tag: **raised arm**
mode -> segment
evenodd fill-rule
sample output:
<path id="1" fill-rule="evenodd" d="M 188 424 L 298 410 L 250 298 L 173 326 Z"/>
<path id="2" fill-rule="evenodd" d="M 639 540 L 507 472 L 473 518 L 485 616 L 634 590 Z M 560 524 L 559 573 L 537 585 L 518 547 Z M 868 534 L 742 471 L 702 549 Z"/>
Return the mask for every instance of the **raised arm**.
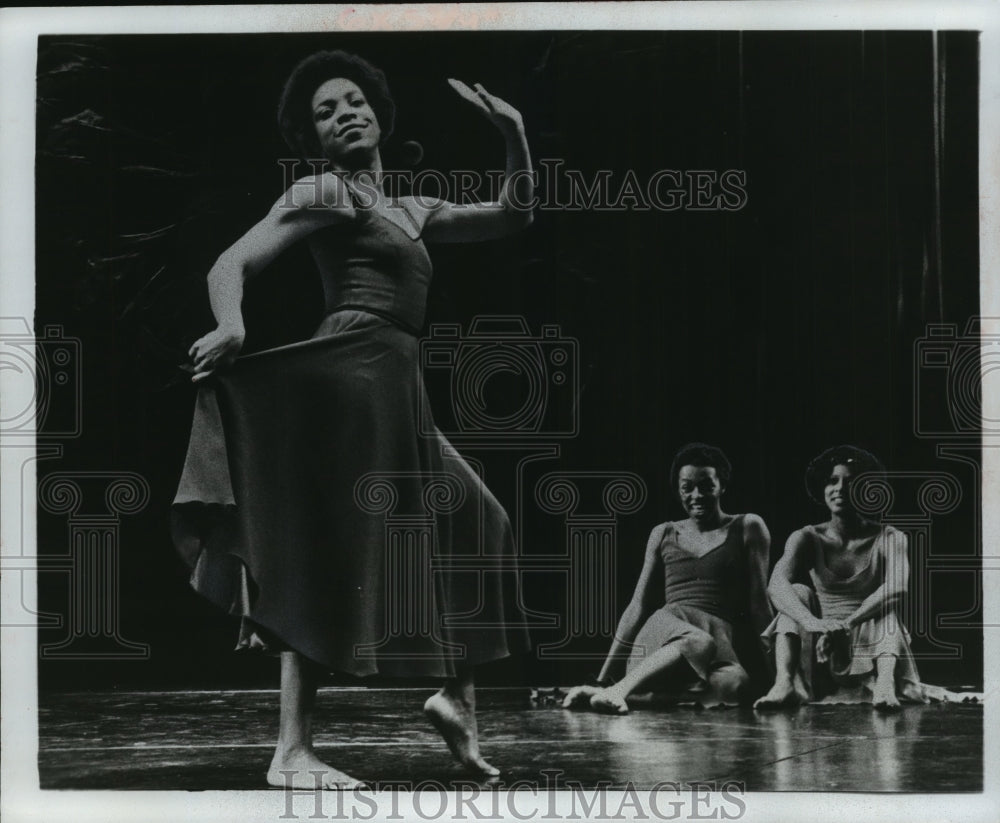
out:
<path id="1" fill-rule="evenodd" d="M 644 621 L 655 609 L 658 602 L 662 601 L 663 593 L 663 569 L 659 549 L 665 526 L 661 525 L 653 529 L 648 539 L 643 566 L 632 597 L 620 620 L 607 657 L 599 675 L 599 680 L 603 681 L 611 677 L 617 666 L 623 664 L 629 653 L 629 649 Z"/>
<path id="2" fill-rule="evenodd" d="M 771 575 L 768 591 L 771 601 L 776 609 L 794 620 L 807 631 L 817 633 L 840 631 L 845 628 L 843 621 L 825 620 L 815 616 L 799 598 L 792 586 L 793 581 L 800 577 L 810 568 L 813 561 L 813 539 L 806 530 L 800 529 L 792 534 L 787 541 L 783 555 L 777 562 Z"/>
<path id="3" fill-rule="evenodd" d="M 746 549 L 748 580 L 749 614 L 755 630 L 758 635 L 765 630 L 772 618 L 772 611 L 767 591 L 768 571 L 770 547 L 770 534 L 763 520 L 755 514 L 747 514 L 744 518 L 744 544 Z"/>
<path id="4" fill-rule="evenodd" d="M 909 575 L 908 550 L 908 540 L 905 534 L 893 528 L 888 534 L 884 544 L 884 556 L 886 572 L 882 585 L 869 595 L 846 621 L 850 628 L 894 608 L 902 597 L 907 592 Z"/>
<path id="5" fill-rule="evenodd" d="M 463 242 L 490 239 L 507 235 L 526 227 L 532 220 L 532 209 L 534 194 L 534 175 L 521 115 L 516 109 L 498 97 L 490 94 L 479 83 L 472 88 L 456 80 L 448 80 L 459 95 L 476 107 L 499 130 L 505 141 L 506 153 L 505 175 L 497 200 L 493 202 L 469 203 L 456 203 L 440 200 L 428 203 L 425 198 L 415 197 L 415 202 L 424 212 L 423 237 L 430 242 Z"/>
<path id="6" fill-rule="evenodd" d="M 317 177 L 308 177 L 296 182 L 270 210 L 268 214 L 219 257 L 207 276 L 210 305 L 218 327 L 202 337 L 191 346 L 189 354 L 194 360 L 193 382 L 198 382 L 213 374 L 216 369 L 230 365 L 234 361 L 242 347 L 245 335 L 241 306 L 245 280 L 258 273 L 291 245 L 321 227 L 354 218 L 354 211 L 344 183 L 340 178 L 328 173 Z"/>

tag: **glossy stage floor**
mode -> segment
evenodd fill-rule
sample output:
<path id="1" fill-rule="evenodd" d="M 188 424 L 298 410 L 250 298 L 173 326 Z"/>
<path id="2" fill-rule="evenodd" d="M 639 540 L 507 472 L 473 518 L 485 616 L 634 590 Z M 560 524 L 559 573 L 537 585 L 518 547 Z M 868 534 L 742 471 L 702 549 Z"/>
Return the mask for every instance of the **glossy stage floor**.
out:
<path id="1" fill-rule="evenodd" d="M 750 708 L 703 710 L 687 707 L 640 710 L 622 718 L 562 710 L 550 700 L 533 700 L 527 689 L 483 689 L 479 696 L 479 722 L 484 755 L 502 770 L 499 786 L 523 779 L 545 787 L 544 770 L 559 770 L 558 781 L 575 785 L 648 788 L 663 780 L 680 783 L 740 781 L 753 791 L 974 792 L 983 785 L 983 706 L 965 704 L 910 706 L 887 716 L 861 705 L 814 705 L 786 713 L 756 713 Z M 277 693 L 273 691 L 177 691 L 42 694 L 40 701 L 39 777 L 42 789 L 261 790 L 277 729 Z M 393 781 L 447 783 L 461 778 L 444 744 L 419 713 L 429 689 L 330 689 L 319 692 L 316 722 L 316 749 L 330 763 L 375 787 Z"/>

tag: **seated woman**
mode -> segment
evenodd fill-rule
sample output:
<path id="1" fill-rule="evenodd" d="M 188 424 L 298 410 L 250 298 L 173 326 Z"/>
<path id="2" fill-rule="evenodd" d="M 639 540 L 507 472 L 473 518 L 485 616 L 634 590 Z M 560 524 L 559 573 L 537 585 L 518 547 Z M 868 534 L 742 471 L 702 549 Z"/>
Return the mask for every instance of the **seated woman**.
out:
<path id="1" fill-rule="evenodd" d="M 808 465 L 805 484 L 811 499 L 829 508 L 829 521 L 804 527 L 790 535 L 783 555 L 774 568 L 767 593 L 779 613 L 761 636 L 774 653 L 776 680 L 770 691 L 756 702 L 755 709 L 792 706 L 823 696 L 835 697 L 836 702 L 871 702 L 877 709 L 899 708 L 900 699 L 921 702 L 957 697 L 943 689 L 921 684 L 910 647 L 908 633 L 897 615 L 898 604 L 906 592 L 909 572 L 906 535 L 894 528 L 861 517 L 852 502 L 851 485 L 859 474 L 885 471 L 873 454 L 846 444 L 826 450 Z M 798 581 L 809 574 L 815 590 Z"/>
<path id="2" fill-rule="evenodd" d="M 628 713 L 627 699 L 649 691 L 666 701 L 695 700 L 705 706 L 736 704 L 751 680 L 743 663 L 759 651 L 752 632 L 748 632 L 750 654 L 737 658 L 734 627 L 765 626 L 772 617 L 765 592 L 770 538 L 763 520 L 755 514 L 730 515 L 721 511 L 720 500 L 730 479 L 731 465 L 720 449 L 696 442 L 683 447 L 673 459 L 669 477 L 689 518 L 683 521 L 662 523 L 652 530 L 647 544 L 645 560 L 632 600 L 623 613 L 598 682 L 607 681 L 627 655 L 624 678 L 606 687 L 579 686 L 570 690 L 562 705 L 567 708 L 587 708 L 617 714 Z"/>

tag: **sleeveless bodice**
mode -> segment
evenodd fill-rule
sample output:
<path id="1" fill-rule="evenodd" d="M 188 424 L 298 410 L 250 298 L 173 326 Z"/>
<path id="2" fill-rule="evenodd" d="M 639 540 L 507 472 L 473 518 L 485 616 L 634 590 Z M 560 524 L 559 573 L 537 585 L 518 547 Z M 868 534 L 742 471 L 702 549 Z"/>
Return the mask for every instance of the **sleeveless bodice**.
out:
<path id="1" fill-rule="evenodd" d="M 664 569 L 664 592 L 666 604 L 694 606 L 732 623 L 738 602 L 734 594 L 745 587 L 746 566 L 743 556 L 743 515 L 738 515 L 729 523 L 724 541 L 698 558 L 679 546 L 676 526 L 673 522 L 667 525 L 659 549 Z"/>
<path id="2" fill-rule="evenodd" d="M 412 237 L 394 223 L 374 210 L 358 210 L 356 220 L 318 230 L 309 236 L 309 245 L 321 273 L 325 297 L 325 312 L 329 314 L 341 308 L 361 308 L 386 317 L 416 334 L 423 324 L 427 294 L 432 273 L 431 261 L 421 239 Z M 408 212 L 401 206 L 395 206 L 401 222 L 412 222 Z"/>
<path id="3" fill-rule="evenodd" d="M 432 268 L 419 234 L 420 222 L 403 211 L 358 211 L 354 219 L 310 234 L 308 241 L 323 277 L 327 315 L 311 339 L 242 357 L 230 368 L 202 384 L 187 457 L 174 510 L 174 535 L 179 550 L 192 567 L 192 586 L 224 611 L 244 617 L 240 648 L 292 649 L 327 669 L 360 677 L 372 675 L 454 679 L 460 670 L 531 648 L 518 590 L 517 551 L 509 520 L 502 506 L 436 427 L 419 365 L 419 335 Z M 424 534 L 420 556 L 392 551 L 386 527 L 392 518 L 427 511 L 431 480 L 448 489 L 452 505 L 437 508 L 433 529 Z M 469 586 L 460 560 L 472 551 L 501 564 Z M 393 616 L 419 613 L 428 631 L 409 631 Z"/>
<path id="4" fill-rule="evenodd" d="M 815 558 L 809 573 L 814 585 L 823 617 L 833 619 L 844 619 L 851 615 L 865 599 L 881 585 L 885 577 L 883 546 L 890 531 L 885 526 L 874 539 L 867 563 L 853 575 L 846 577 L 836 574 L 827 567 L 822 542 L 814 527 L 809 527 L 814 533 Z"/>

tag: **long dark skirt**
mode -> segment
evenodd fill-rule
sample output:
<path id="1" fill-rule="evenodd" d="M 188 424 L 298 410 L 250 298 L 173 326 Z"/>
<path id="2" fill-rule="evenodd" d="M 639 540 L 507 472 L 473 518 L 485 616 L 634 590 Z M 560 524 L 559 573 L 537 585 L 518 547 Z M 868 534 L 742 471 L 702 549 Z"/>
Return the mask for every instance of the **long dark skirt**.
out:
<path id="1" fill-rule="evenodd" d="M 356 675 L 453 676 L 458 666 L 495 660 L 530 648 L 518 596 L 513 534 L 504 509 L 433 424 L 417 361 L 418 339 L 387 320 L 364 311 L 342 310 L 327 317 L 312 340 L 243 357 L 199 391 L 188 454 L 172 514 L 177 548 L 192 568 L 192 587 L 220 607 L 244 618 L 240 644 L 292 649 L 332 670 Z"/>

